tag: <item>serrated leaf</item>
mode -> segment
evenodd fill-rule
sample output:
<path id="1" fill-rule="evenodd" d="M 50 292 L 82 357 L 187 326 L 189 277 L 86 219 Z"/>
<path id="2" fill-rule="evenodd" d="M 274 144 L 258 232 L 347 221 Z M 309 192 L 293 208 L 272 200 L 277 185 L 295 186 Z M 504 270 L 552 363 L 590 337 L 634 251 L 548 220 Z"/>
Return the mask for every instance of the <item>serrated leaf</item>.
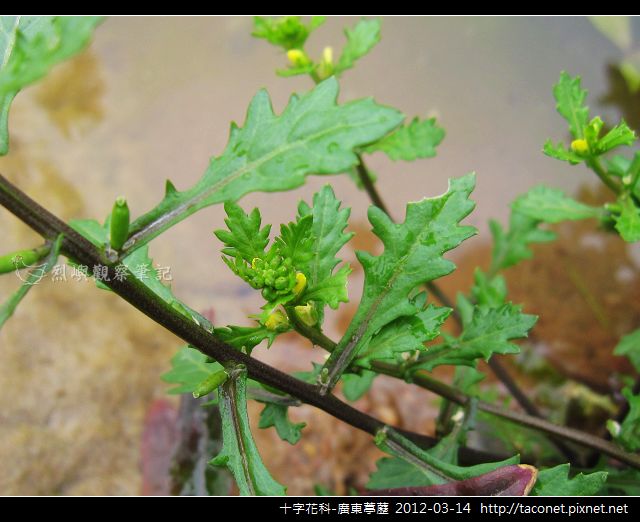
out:
<path id="1" fill-rule="evenodd" d="M 533 253 L 529 247 L 529 243 L 546 242 L 554 240 L 556 236 L 552 231 L 539 229 L 540 221 L 529 217 L 512 210 L 510 217 L 509 228 L 506 233 L 498 221 L 491 220 L 489 224 L 494 242 L 492 251 L 491 272 L 495 273 L 500 270 L 513 266 L 523 260 L 532 258 Z"/>
<path id="2" fill-rule="evenodd" d="M 231 325 L 215 328 L 213 333 L 225 342 L 233 346 L 239 350 L 245 349 L 247 354 L 251 354 L 252 350 L 264 340 L 268 341 L 267 347 L 270 348 L 275 339 L 283 331 L 275 331 L 267 329 L 264 325 L 259 324 L 252 327 L 248 327 Z"/>
<path id="3" fill-rule="evenodd" d="M 585 158 L 577 154 L 570 150 L 566 149 L 562 143 L 554 144 L 551 140 L 547 140 L 543 147 L 543 151 L 545 155 L 558 159 L 562 161 L 566 161 L 573 165 L 580 164 Z"/>
<path id="4" fill-rule="evenodd" d="M 614 216 L 615 222 L 615 229 L 619 232 L 621 237 L 627 242 L 635 242 L 640 241 L 640 209 L 635 204 L 632 198 L 627 194 L 623 194 L 617 199 L 622 212 L 618 215 Z"/>
<path id="5" fill-rule="evenodd" d="M 8 152 L 9 133 L 7 124 L 10 105 L 15 96 L 21 89 L 45 76 L 54 65 L 69 58 L 83 49 L 89 41 L 96 25 L 101 21 L 103 17 L 91 16 L 74 17 L 66 16 L 0 16 L 0 156 Z"/>
<path id="6" fill-rule="evenodd" d="M 384 152 L 390 159 L 395 160 L 413 161 L 419 158 L 428 158 L 436 156 L 436 148 L 441 142 L 445 135 L 445 130 L 436 125 L 436 120 L 433 118 L 422 120 L 416 117 L 408 125 L 404 125 L 400 127 L 381 139 L 363 148 L 363 152 L 370 153 L 378 151 Z"/>
<path id="7" fill-rule="evenodd" d="M 222 365 L 214 361 L 196 349 L 189 346 L 182 347 L 172 358 L 171 363 L 172 369 L 161 376 L 161 379 L 167 383 L 176 384 L 177 386 L 167 391 L 168 394 L 192 393 L 201 382 L 211 375 L 223 369 Z"/>
<path id="8" fill-rule="evenodd" d="M 612 128 L 606 135 L 597 141 L 597 153 L 602 154 L 620 146 L 631 146 L 637 138 L 635 131 L 631 130 L 623 119 L 621 123 Z"/>
<path id="9" fill-rule="evenodd" d="M 109 235 L 108 228 L 106 225 L 100 224 L 97 220 L 89 219 L 75 219 L 68 222 L 69 226 L 82 235 L 94 245 L 99 248 L 103 248 L 108 241 Z"/>
<path id="10" fill-rule="evenodd" d="M 279 404 L 268 403 L 261 413 L 258 427 L 262 429 L 268 428 L 274 426 L 278 434 L 281 439 L 294 445 L 301 439 L 301 430 L 307 425 L 304 422 L 298 423 L 291 422 L 288 417 L 288 406 Z"/>
<path id="11" fill-rule="evenodd" d="M 563 191 L 542 185 L 533 188 L 526 193 L 518 197 L 512 204 L 512 208 L 516 211 L 541 222 L 552 223 L 557 223 L 568 220 L 577 220 L 602 217 L 603 208 L 590 206 L 577 201 L 565 195 Z"/>
<path id="12" fill-rule="evenodd" d="M 433 456 L 429 451 L 425 451 L 408 441 L 402 443 L 407 448 L 401 448 L 396 445 L 390 446 L 388 441 L 382 441 L 377 443 L 382 450 L 395 456 L 391 458 L 383 458 L 377 462 L 377 469 L 370 477 L 370 481 L 366 484 L 367 489 L 386 489 L 415 486 L 428 486 L 442 484 L 455 480 L 464 480 L 479 476 L 505 466 L 518 464 L 519 460 L 518 455 L 499 462 L 494 462 L 465 467 L 445 462 Z"/>
<path id="13" fill-rule="evenodd" d="M 580 473 L 573 478 L 569 478 L 569 464 L 563 464 L 555 467 L 539 471 L 537 481 L 532 490 L 531 495 L 536 496 L 587 496 L 596 495 L 600 490 L 604 484 L 607 478 L 607 472 L 596 472 L 585 475 L 586 474 Z"/>
<path id="14" fill-rule="evenodd" d="M 474 274 L 474 284 L 471 291 L 473 298 L 477 305 L 492 308 L 497 308 L 505 303 L 507 295 L 507 289 L 504 277 L 498 275 L 490 278 L 477 267 Z M 464 322 L 466 324 L 472 319 L 470 314 Z M 472 308 L 470 313 L 473 313 Z"/>
<path id="15" fill-rule="evenodd" d="M 246 404 L 246 369 L 234 369 L 234 375 L 219 390 L 219 406 L 222 418 L 223 446 L 221 451 L 210 463 L 216 466 L 226 466 L 234 477 L 241 495 L 284 495 L 286 491 L 284 487 L 273 479 L 263 463 L 251 433 Z"/>
<path id="16" fill-rule="evenodd" d="M 280 229 L 280 235 L 274 239 L 281 256 L 292 258 L 293 266 L 306 273 L 308 270 L 308 264 L 313 255 L 313 243 L 315 239 L 312 234 L 313 220 L 312 216 L 299 216 L 296 222 L 291 222 L 287 225 L 283 224 Z"/>
<path id="17" fill-rule="evenodd" d="M 337 273 L 331 275 L 314 285 L 309 285 L 301 297 L 301 301 L 318 301 L 326 304 L 333 309 L 337 309 L 340 302 L 348 302 L 347 284 L 348 280 L 348 276 L 351 272 L 351 268 L 345 264 Z"/>
<path id="18" fill-rule="evenodd" d="M 612 157 L 605 160 L 606 167 L 608 172 L 613 175 L 621 178 L 624 177 L 627 173 L 631 164 L 631 160 L 623 156 L 619 155 L 616 155 Z"/>
<path id="19" fill-rule="evenodd" d="M 340 208 L 341 202 L 337 199 L 331 186 L 327 185 L 313 195 L 313 208 L 302 201 L 299 206 L 299 213 L 304 216 L 312 215 L 312 234 L 315 239 L 312 259 L 309 264 L 309 283 L 314 284 L 328 277 L 340 261 L 336 256 L 339 251 L 353 236 L 352 232 L 347 233 L 343 232 L 347 226 L 350 213 L 350 208 Z"/>
<path id="20" fill-rule="evenodd" d="M 587 94 L 587 91 L 581 88 L 581 80 L 579 76 L 572 78 L 570 75 L 563 71 L 560 76 L 559 82 L 555 85 L 553 90 L 554 96 L 557 102 L 556 109 L 569 124 L 569 130 L 575 139 L 584 138 L 584 129 L 587 125 L 589 120 L 589 109 L 584 105 Z"/>
<path id="21" fill-rule="evenodd" d="M 130 270 L 134 277 L 143 283 L 158 296 L 166 302 L 170 304 L 176 303 L 176 307 L 180 307 L 180 311 L 185 313 L 193 319 L 195 312 L 177 300 L 173 294 L 170 287 L 162 283 L 152 260 L 148 254 L 148 245 L 145 246 L 135 251 L 123 259 L 122 263 Z"/>
<path id="22" fill-rule="evenodd" d="M 352 322 L 325 365 L 330 371 L 328 387 L 335 385 L 343 371 L 380 328 L 400 317 L 414 314 L 416 310 L 409 298 L 410 292 L 419 285 L 452 272 L 456 268 L 452 262 L 443 258 L 443 254 L 457 246 L 476 232 L 475 228 L 458 224 L 474 209 L 474 203 L 468 199 L 475 185 L 475 176 L 471 174 L 464 177 L 450 180 L 448 190 L 444 195 L 407 204 L 405 222 L 398 224 L 394 223 L 383 211 L 373 206 L 369 208 L 368 217 L 373 226 L 373 231 L 382 241 L 385 248 L 383 254 L 377 257 L 362 251 L 357 252 L 357 257 L 364 268 L 365 280 L 362 300 Z"/>
<path id="23" fill-rule="evenodd" d="M 17 291 L 12 294 L 5 302 L 0 305 L 0 330 L 6 322 L 13 314 L 22 300 L 32 288 L 42 280 L 53 268 L 56 265 L 62 244 L 63 236 L 60 234 L 52 244 L 49 252 L 42 262 L 39 264 L 31 266 L 25 279 L 20 278 L 23 282 Z"/>
<path id="24" fill-rule="evenodd" d="M 488 496 L 523 496 L 528 494 L 537 478 L 537 469 L 528 465 L 513 465 L 502 467 L 482 475 L 461 481 L 454 481 L 439 485 L 416 487 L 407 487 L 370 491 L 368 494 L 390 496 Z"/>
<path id="25" fill-rule="evenodd" d="M 308 37 L 314 30 L 324 23 L 326 17 L 322 16 L 313 16 L 308 25 L 304 24 L 300 16 L 290 16 L 278 18 L 269 18 L 254 16 L 254 29 L 252 36 L 265 39 L 274 45 L 279 46 L 286 50 L 303 48 Z"/>
<path id="26" fill-rule="evenodd" d="M 250 263 L 256 257 L 260 258 L 264 256 L 264 251 L 269 240 L 269 236 L 271 225 L 267 225 L 261 229 L 261 217 L 259 209 L 255 208 L 250 214 L 246 214 L 242 208 L 236 203 L 230 201 L 224 203 L 224 208 L 227 216 L 224 220 L 229 230 L 216 230 L 214 233 L 219 240 L 223 242 L 226 246 L 222 250 L 223 253 L 231 257 L 239 257 Z"/>
<path id="27" fill-rule="evenodd" d="M 640 372 L 640 329 L 633 332 L 622 337 L 622 338 L 615 348 L 613 354 L 621 356 L 627 356 L 633 365 L 637 372 Z"/>
<path id="28" fill-rule="evenodd" d="M 421 369 L 431 371 L 434 367 L 445 364 L 475 366 L 477 359 L 487 360 L 494 354 L 519 353 L 519 348 L 510 340 L 526 337 L 529 331 L 537 320 L 536 316 L 521 313 L 521 307 L 508 303 L 495 308 L 480 306 L 475 306 L 471 320 L 465 324 L 461 335 L 457 338 L 447 336 L 445 343 L 430 347 L 428 351 L 420 356 L 418 365 L 411 367 L 415 370 Z M 465 299 L 462 295 L 458 299 Z"/>
<path id="29" fill-rule="evenodd" d="M 373 381 L 378 374 L 374 372 L 366 370 L 362 370 L 361 374 L 343 374 L 343 386 L 342 390 L 345 397 L 351 402 L 358 400 L 368 392 L 372 385 Z"/>
<path id="30" fill-rule="evenodd" d="M 354 66 L 355 62 L 370 52 L 373 47 L 380 41 L 380 22 L 377 18 L 372 20 L 360 20 L 353 29 L 346 28 L 345 33 L 347 40 L 340 57 L 335 67 L 336 74 L 339 75 Z"/>
<path id="31" fill-rule="evenodd" d="M 625 469 L 621 470 L 610 466 L 606 471 L 608 473 L 606 482 L 602 490 L 597 493 L 600 495 L 613 495 L 636 496 L 640 496 L 640 472 L 636 469 Z"/>
<path id="32" fill-rule="evenodd" d="M 631 389 L 627 387 L 622 390 L 622 393 L 629 405 L 629 410 L 621 424 L 615 423 L 609 429 L 615 441 L 624 449 L 629 452 L 637 452 L 640 448 L 640 395 L 634 395 Z"/>
<path id="33" fill-rule="evenodd" d="M 299 214 L 303 216 L 312 215 L 312 234 L 314 238 L 312 245 L 312 256 L 308 264 L 308 286 L 312 288 L 331 276 L 333 271 L 340 261 L 336 256 L 340 249 L 353 237 L 353 233 L 345 233 L 344 231 L 347 226 L 350 213 L 350 208 L 340 208 L 341 203 L 336 197 L 330 185 L 325 185 L 321 190 L 313 195 L 313 207 L 309 207 L 306 203 L 301 202 L 298 208 Z M 318 311 L 320 324 L 322 323 L 323 309 L 319 306 Z"/>
<path id="34" fill-rule="evenodd" d="M 159 205 L 133 222 L 130 228 L 131 236 L 126 249 L 137 248 L 162 232 L 204 207 L 226 201 L 236 201 L 246 194 L 258 191 L 273 192 L 293 189 L 303 184 L 308 174 L 335 174 L 349 171 L 358 161 L 354 149 L 379 139 L 401 123 L 403 115 L 396 110 L 378 105 L 370 99 L 362 99 L 340 105 L 336 103 L 338 85 L 335 78 L 329 78 L 304 95 L 292 97 L 288 105 L 279 117 L 274 114 L 268 94 L 263 90 L 255 96 L 249 107 L 244 128 L 232 127 L 229 142 L 222 155 L 213 159 L 203 177 L 194 187 L 183 192 L 173 191 L 167 193 Z"/>
<path id="35" fill-rule="evenodd" d="M 401 317 L 384 326 L 371 340 L 369 344 L 359 353 L 355 362 L 361 366 L 369 366 L 375 360 L 395 359 L 399 354 L 426 350 L 425 343 L 434 339 L 440 334 L 440 328 L 452 311 L 451 309 L 430 304 L 424 309 L 419 311 L 413 315 Z"/>

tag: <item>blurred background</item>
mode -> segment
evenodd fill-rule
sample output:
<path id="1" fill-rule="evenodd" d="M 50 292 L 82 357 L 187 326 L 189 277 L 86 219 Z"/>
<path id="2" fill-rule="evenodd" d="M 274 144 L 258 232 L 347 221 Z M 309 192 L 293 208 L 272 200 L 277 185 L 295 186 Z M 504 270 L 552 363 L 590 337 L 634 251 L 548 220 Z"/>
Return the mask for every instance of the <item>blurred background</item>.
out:
<path id="1" fill-rule="evenodd" d="M 435 159 L 397 164 L 378 154 L 368 160 L 393 217 L 403 217 L 405 202 L 445 192 L 448 178 L 477 171 L 476 211 L 466 220 L 481 232 L 449 255 L 460 268 L 440 283 L 451 296 L 470 287 L 474 267 L 487 265 L 490 246 L 487 219 L 507 220 L 511 200 L 535 184 L 546 183 L 589 202 L 608 198 L 590 172 L 543 156 L 541 149 L 545 139 L 567 140 L 566 125 L 556 112 L 551 90 L 562 70 L 582 77 L 592 111 L 611 123 L 622 117 L 638 131 L 640 124 L 640 95 L 619 65 L 640 38 L 638 19 L 632 21 L 631 39 L 607 38 L 586 18 L 470 18 L 384 17 L 381 43 L 341 79 L 341 101 L 370 96 L 411 116 L 436 116 L 447 133 Z M 242 124 L 250 98 L 262 87 L 270 92 L 276 112 L 281 112 L 291 93 L 308 90 L 312 85 L 308 77 L 278 78 L 274 69 L 286 67 L 285 54 L 251 36 L 251 17 L 181 18 L 108 18 L 97 30 L 90 48 L 17 96 L 10 115 L 11 150 L 0 162 L 0 172 L 61 218 L 105 218 L 118 195 L 126 195 L 134 218 L 160 201 L 168 178 L 180 189 L 188 188 L 201 176 L 211 156 L 224 150 L 231 120 Z M 94 283 L 46 279 L 29 294 L 0 334 L 0 494 L 129 494 L 166 492 L 164 455 L 174 439 L 175 402 L 160 379 L 181 342 L 115 296 L 95 288 Z M 524 348 L 527 355 L 511 365 L 528 380 L 533 366 L 560 376 L 562 394 L 528 384 L 539 403 L 553 409 L 557 402 L 581 394 L 607 394 L 617 374 L 629 369 L 610 353 L 620 336 L 638 326 L 640 315 L 640 250 L 581 222 L 558 227 L 559 241 L 536 247 L 536 259 L 506 272 L 511 298 L 542 317 Z M 311 408 L 291 410 L 292 419 L 307 422 L 301 442 L 292 448 L 271 430 L 254 430 L 260 449 L 273 476 L 294 494 L 311 494 L 316 483 L 340 493 L 363 486 L 379 455 L 368 437 Z M 224 225 L 221 205 L 203 210 L 153 241 L 150 253 L 158 265 L 170 268 L 176 296 L 214 319 L 215 324 L 248 324 L 247 315 L 256 312 L 261 299 L 223 266 L 213 230 Z M 248 195 L 240 203 L 246 208 L 261 207 L 265 222 L 277 224 L 293 219 L 299 199 L 307 199 L 326 182 L 332 183 L 338 197 L 352 209 L 351 228 L 357 235 L 342 255 L 355 267 L 349 294 L 356 304 L 363 279 L 353 249 L 379 249 L 366 221 L 367 198 L 346 175 L 328 178 L 310 177 L 305 187 L 286 193 Z M 381 377 L 357 406 L 391 423 L 432 434 L 438 401 L 429 394 Z M 286 371 L 307 370 L 324 355 L 294 335 L 282 336 L 268 352 L 262 345 L 253 354 Z M 355 25 L 357 18 L 331 18 L 308 40 L 310 55 L 318 56 L 326 44 L 341 49 L 344 27 Z M 39 238 L 2 208 L 0 215 L 4 252 L 39 244 Z M 326 320 L 332 336 L 344 329 L 356 306 L 348 303 Z M 9 274 L 0 279 L 0 297 L 5 300 L 20 282 Z M 250 408 L 256 421 L 260 406 Z"/>

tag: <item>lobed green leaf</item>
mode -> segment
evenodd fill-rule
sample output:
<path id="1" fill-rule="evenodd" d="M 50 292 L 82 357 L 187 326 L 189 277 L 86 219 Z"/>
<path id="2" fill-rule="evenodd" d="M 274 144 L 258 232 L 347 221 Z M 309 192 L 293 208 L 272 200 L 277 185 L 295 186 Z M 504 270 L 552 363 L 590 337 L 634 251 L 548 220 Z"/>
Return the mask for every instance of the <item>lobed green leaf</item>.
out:
<path id="1" fill-rule="evenodd" d="M 280 117 L 274 114 L 268 94 L 261 90 L 250 103 L 244 128 L 232 127 L 229 142 L 222 155 L 213 159 L 203 177 L 194 187 L 180 193 L 169 182 L 164 199 L 159 205 L 133 222 L 130 228 L 131 236 L 124 249 L 135 249 L 188 216 L 209 205 L 238 200 L 247 193 L 258 191 L 273 192 L 293 189 L 303 184 L 308 174 L 335 174 L 349 171 L 358 162 L 355 149 L 381 138 L 402 122 L 403 115 L 396 110 L 375 104 L 371 99 L 357 100 L 340 105 L 336 103 L 338 85 L 335 78 L 330 78 L 302 96 L 293 96 Z"/>
<path id="2" fill-rule="evenodd" d="M 538 475 L 538 479 L 532 490 L 531 495 L 536 496 L 587 496 L 596 495 L 600 490 L 604 484 L 607 478 L 607 472 L 596 472 L 588 474 L 579 473 L 574 478 L 569 478 L 570 464 L 563 464 L 555 467 L 540 471 Z"/>
<path id="3" fill-rule="evenodd" d="M 367 20 L 362 19 L 353 29 L 346 28 L 345 33 L 347 40 L 340 57 L 335 67 L 335 73 L 339 75 L 354 66 L 355 62 L 370 52 L 373 47 L 380 41 L 380 20 L 377 19 Z"/>
<path id="4" fill-rule="evenodd" d="M 236 368 L 230 372 L 232 376 L 219 390 L 219 404 L 222 420 L 223 449 L 210 463 L 216 466 L 226 466 L 233 475 L 241 495 L 284 495 L 287 489 L 274 480 L 263 463 L 251 433 L 246 404 L 246 368 Z"/>
<path id="5" fill-rule="evenodd" d="M 640 241 L 640 210 L 635 204 L 632 198 L 626 193 L 625 193 L 618 197 L 618 203 L 621 209 L 620 214 L 614 216 L 616 230 L 619 232 L 621 237 L 627 242 L 635 242 Z"/>
<path id="6" fill-rule="evenodd" d="M 262 429 L 268 428 L 273 426 L 281 439 L 294 445 L 300 440 L 302 429 L 307 425 L 304 422 L 298 423 L 291 422 L 288 417 L 288 406 L 280 404 L 268 403 L 261 413 L 258 427 Z"/>
<path id="7" fill-rule="evenodd" d="M 445 135 L 445 131 L 441 127 L 437 126 L 435 118 L 421 120 L 416 117 L 411 122 L 400 127 L 379 140 L 363 148 L 363 152 L 370 153 L 378 151 L 384 152 L 390 159 L 395 160 L 413 161 L 419 158 L 428 158 L 436 156 L 436 148 L 441 142 Z"/>
<path id="8" fill-rule="evenodd" d="M 0 16 L 0 156 L 7 153 L 9 144 L 8 117 L 10 105 L 16 95 L 21 89 L 45 76 L 54 65 L 69 58 L 83 49 L 89 41 L 95 28 L 103 18 L 98 16 L 23 16 Z"/>
<path id="9" fill-rule="evenodd" d="M 560 190 L 541 185 L 533 188 L 526 193 L 518 197 L 511 205 L 514 210 L 535 220 L 548 223 L 556 223 L 568 220 L 577 220 L 602 217 L 603 213 L 603 208 L 590 206 L 577 201 L 567 196 Z"/>
<path id="10" fill-rule="evenodd" d="M 460 178 L 450 180 L 449 189 L 444 195 L 407 204 L 405 221 L 397 225 L 381 210 L 372 206 L 369 210 L 369 219 L 373 226 L 373 231 L 382 241 L 385 248 L 383 254 L 376 257 L 361 251 L 357 252 L 357 257 L 364 268 L 365 281 L 362 299 L 352 322 L 325 365 L 332 370 L 329 386 L 333 386 L 342 372 L 382 327 L 400 317 L 414 315 L 416 308 L 409 298 L 410 293 L 419 285 L 447 274 L 455 269 L 455 265 L 450 261 L 444 259 L 443 254 L 459 245 L 463 241 L 476 233 L 474 228 L 457 224 L 473 210 L 475 204 L 468 199 L 475 184 L 475 176 L 471 174 Z"/>
<path id="11" fill-rule="evenodd" d="M 554 240 L 556 236 L 552 231 L 539 229 L 540 221 L 532 218 L 514 210 L 510 214 L 509 228 L 506 232 L 498 222 L 492 219 L 489 224 L 494 241 L 490 273 L 496 273 L 500 270 L 507 268 L 532 257 L 533 253 L 529 247 L 530 243 L 547 242 Z"/>
<path id="12" fill-rule="evenodd" d="M 196 349 L 187 345 L 178 351 L 171 360 L 172 369 L 161 376 L 162 381 L 177 385 L 166 393 L 173 394 L 192 393 L 197 387 L 202 382 L 210 376 L 223 369 L 222 365 L 214 361 Z"/>
<path id="13" fill-rule="evenodd" d="M 309 35 L 316 29 L 325 22 L 325 16 L 313 16 L 308 25 L 304 24 L 300 16 L 290 16 L 278 18 L 270 18 L 254 16 L 254 28 L 252 35 L 257 38 L 265 39 L 274 45 L 281 47 L 286 50 L 303 48 Z"/>
<path id="14" fill-rule="evenodd" d="M 584 130 L 588 123 L 589 119 L 589 109 L 584 104 L 586 99 L 587 91 L 581 88 L 581 79 L 577 76 L 573 78 L 567 73 L 563 71 L 558 82 L 554 87 L 553 92 L 557 103 L 556 109 L 568 123 L 570 132 L 575 139 L 584 138 Z"/>

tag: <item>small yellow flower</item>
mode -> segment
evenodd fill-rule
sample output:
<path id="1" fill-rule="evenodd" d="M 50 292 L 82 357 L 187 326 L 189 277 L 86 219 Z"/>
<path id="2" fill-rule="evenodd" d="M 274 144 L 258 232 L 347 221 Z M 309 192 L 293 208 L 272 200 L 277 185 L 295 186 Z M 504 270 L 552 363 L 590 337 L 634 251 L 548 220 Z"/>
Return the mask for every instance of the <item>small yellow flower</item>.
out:
<path id="1" fill-rule="evenodd" d="M 276 310 L 268 316 L 264 324 L 268 330 L 272 331 L 276 331 L 281 329 L 285 329 L 289 326 L 288 319 L 284 313 L 280 310 Z"/>
<path id="2" fill-rule="evenodd" d="M 571 142 L 571 150 L 578 154 L 583 154 L 587 153 L 589 149 L 587 141 L 583 139 L 577 139 Z"/>
<path id="3" fill-rule="evenodd" d="M 307 281 L 306 277 L 303 273 L 299 272 L 297 273 L 296 274 L 296 281 L 295 285 L 293 289 L 293 292 L 295 296 L 299 296 L 306 287 Z"/>
<path id="4" fill-rule="evenodd" d="M 292 49 L 287 52 L 287 57 L 291 65 L 295 67 L 303 67 L 309 64 L 310 60 L 304 51 L 297 49 Z"/>

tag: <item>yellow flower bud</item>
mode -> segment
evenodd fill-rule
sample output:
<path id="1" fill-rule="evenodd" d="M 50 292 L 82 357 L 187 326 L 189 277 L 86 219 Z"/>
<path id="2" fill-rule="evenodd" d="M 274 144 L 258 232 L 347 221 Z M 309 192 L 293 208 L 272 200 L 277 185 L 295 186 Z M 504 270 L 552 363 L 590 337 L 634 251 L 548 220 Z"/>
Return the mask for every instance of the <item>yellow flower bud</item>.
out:
<path id="1" fill-rule="evenodd" d="M 303 67 L 310 64 L 310 60 L 304 51 L 297 49 L 292 49 L 287 52 L 287 57 L 291 65 L 295 67 Z"/>
<path id="2" fill-rule="evenodd" d="M 572 140 L 571 147 L 572 151 L 578 154 L 583 154 L 587 153 L 589 149 L 587 141 L 583 139 L 577 139 L 573 141 Z"/>
<path id="3" fill-rule="evenodd" d="M 268 316 L 264 324 L 268 330 L 273 331 L 282 330 L 288 328 L 289 324 L 288 319 L 284 313 L 280 310 L 276 310 Z"/>
<path id="4" fill-rule="evenodd" d="M 297 273 L 296 274 L 296 282 L 293 289 L 293 292 L 295 296 L 299 296 L 304 290 L 306 287 L 307 281 L 306 277 L 303 273 L 299 272 Z"/>
<path id="5" fill-rule="evenodd" d="M 294 308 L 297 318 L 301 321 L 306 325 L 311 327 L 316 325 L 318 321 L 318 315 L 312 303 L 307 303 L 307 305 L 303 305 L 295 306 Z"/>
<path id="6" fill-rule="evenodd" d="M 324 48 L 322 56 L 323 56 L 323 62 L 327 64 L 333 64 L 333 51 L 332 47 L 328 46 Z"/>

